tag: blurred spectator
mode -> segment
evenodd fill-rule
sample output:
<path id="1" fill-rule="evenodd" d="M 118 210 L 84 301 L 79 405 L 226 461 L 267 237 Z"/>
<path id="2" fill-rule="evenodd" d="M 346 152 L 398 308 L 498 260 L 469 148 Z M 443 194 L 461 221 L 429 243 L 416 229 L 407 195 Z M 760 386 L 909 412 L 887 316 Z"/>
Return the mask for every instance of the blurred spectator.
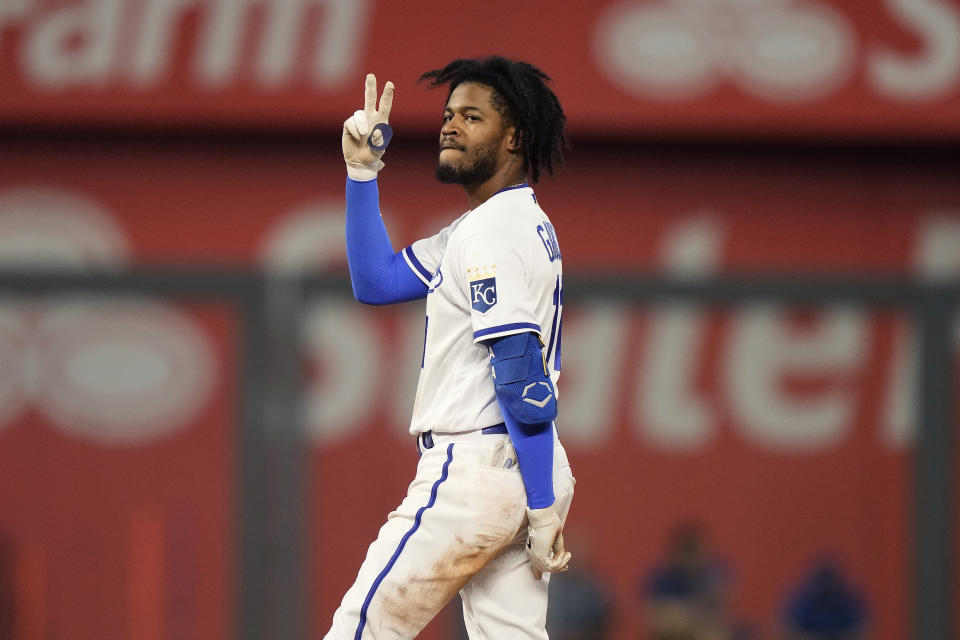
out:
<path id="1" fill-rule="evenodd" d="M 803 579 L 788 598 L 783 612 L 784 636 L 786 640 L 863 640 L 866 636 L 866 611 L 862 598 L 849 583 L 836 563 L 830 560 L 820 560 Z"/>
<path id="2" fill-rule="evenodd" d="M 550 640 L 608 640 L 612 623 L 613 600 L 609 590 L 596 569 L 591 544 L 587 536 L 566 532 L 567 548 L 574 550 L 574 557 L 567 572 L 551 575 L 549 587 L 549 601 L 546 626 Z"/>
<path id="3" fill-rule="evenodd" d="M 737 622 L 729 610 L 728 598 L 730 587 L 729 571 L 723 562 L 709 550 L 704 530 L 699 524 L 685 523 L 677 527 L 670 539 L 667 557 L 663 565 L 656 567 L 646 579 L 642 587 L 647 636 L 652 640 L 745 640 L 748 636 L 747 630 Z"/>

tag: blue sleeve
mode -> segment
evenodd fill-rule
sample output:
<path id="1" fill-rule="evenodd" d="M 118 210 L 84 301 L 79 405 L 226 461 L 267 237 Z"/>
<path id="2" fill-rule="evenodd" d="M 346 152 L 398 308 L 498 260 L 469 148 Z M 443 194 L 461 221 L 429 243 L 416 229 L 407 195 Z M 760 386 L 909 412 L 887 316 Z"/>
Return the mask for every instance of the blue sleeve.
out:
<path id="1" fill-rule="evenodd" d="M 506 336 L 486 342 L 492 353 L 491 362 L 497 399 L 510 437 L 516 451 L 521 475 L 526 489 L 528 505 L 532 509 L 548 507 L 554 503 L 553 475 L 554 432 L 552 418 L 556 416 L 555 394 L 549 377 L 545 371 L 539 338 L 533 333 L 521 333 Z"/>
<path id="2" fill-rule="evenodd" d="M 427 286 L 413 273 L 400 252 L 394 252 L 379 210 L 379 193 L 376 179 L 360 183 L 347 177 L 346 190 L 346 245 L 348 262 L 354 296 L 358 301 L 368 304 L 380 305 L 423 298 L 427 293 Z"/>
<path id="3" fill-rule="evenodd" d="M 498 399 L 507 430 L 517 454 L 519 469 L 525 486 L 529 508 L 536 509 L 548 507 L 554 503 L 553 474 L 554 434 L 553 421 L 533 424 L 526 424 L 519 421 L 512 415 L 503 402 Z"/>

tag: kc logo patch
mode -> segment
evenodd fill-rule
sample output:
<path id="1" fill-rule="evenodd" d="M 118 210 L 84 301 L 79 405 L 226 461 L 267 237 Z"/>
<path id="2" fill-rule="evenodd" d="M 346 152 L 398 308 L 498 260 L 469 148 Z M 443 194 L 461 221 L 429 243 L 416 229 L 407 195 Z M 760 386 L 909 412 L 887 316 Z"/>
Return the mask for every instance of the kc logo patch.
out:
<path id="1" fill-rule="evenodd" d="M 469 285 L 469 295 L 472 309 L 481 313 L 485 313 L 497 303 L 497 295 L 495 275 L 496 266 L 492 264 L 485 266 L 467 269 L 467 273 Z"/>
<path id="2" fill-rule="evenodd" d="M 485 313 L 497 303 L 497 297 L 496 282 L 495 277 L 491 277 L 483 279 L 471 281 L 469 284 L 470 289 L 471 305 L 473 309 L 481 313 Z"/>

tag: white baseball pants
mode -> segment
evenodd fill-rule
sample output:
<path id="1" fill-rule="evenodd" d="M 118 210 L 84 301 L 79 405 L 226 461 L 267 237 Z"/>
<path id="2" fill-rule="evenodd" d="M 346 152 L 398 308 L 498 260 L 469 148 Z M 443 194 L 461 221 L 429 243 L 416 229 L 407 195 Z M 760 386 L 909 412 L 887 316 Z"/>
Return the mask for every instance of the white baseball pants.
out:
<path id="1" fill-rule="evenodd" d="M 400 506 L 389 515 L 376 540 L 369 547 L 356 580 L 341 602 L 325 640 L 405 640 L 414 638 L 459 590 L 462 596 L 466 629 L 471 640 L 547 640 L 545 626 L 549 573 L 539 581 L 534 579 L 526 553 L 526 493 L 507 434 L 482 434 L 478 431 L 465 434 L 432 434 L 434 447 L 422 450 L 415 478 Z M 557 511 L 564 522 L 573 496 L 574 479 L 564 450 L 557 438 L 554 457 L 554 483 Z"/>

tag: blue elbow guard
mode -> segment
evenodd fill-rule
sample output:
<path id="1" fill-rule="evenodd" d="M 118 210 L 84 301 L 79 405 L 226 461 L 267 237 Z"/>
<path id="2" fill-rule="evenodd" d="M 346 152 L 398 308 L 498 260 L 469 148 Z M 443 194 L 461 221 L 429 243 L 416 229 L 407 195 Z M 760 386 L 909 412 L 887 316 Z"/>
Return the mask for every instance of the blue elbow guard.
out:
<path id="1" fill-rule="evenodd" d="M 523 333 L 505 337 L 490 345 L 492 355 L 491 360 L 495 389 L 498 400 L 508 409 L 513 417 L 520 422 L 530 424 L 549 422 L 557 417 L 557 401 L 552 381 L 547 371 L 539 339 L 534 333 Z"/>

